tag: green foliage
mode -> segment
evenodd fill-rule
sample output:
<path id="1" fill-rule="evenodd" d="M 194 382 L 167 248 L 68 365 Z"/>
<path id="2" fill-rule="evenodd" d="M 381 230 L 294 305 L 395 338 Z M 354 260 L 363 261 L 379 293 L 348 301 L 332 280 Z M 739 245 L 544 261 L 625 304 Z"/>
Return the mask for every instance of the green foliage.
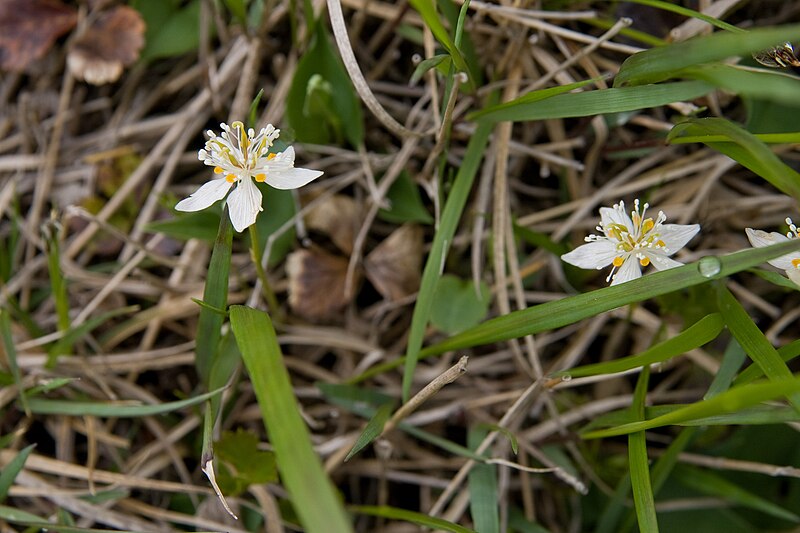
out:
<path id="1" fill-rule="evenodd" d="M 379 216 L 385 221 L 401 224 L 408 222 L 415 222 L 425 224 L 433 224 L 433 218 L 425 207 L 417 185 L 406 171 L 402 171 L 390 188 L 386 196 L 390 203 L 389 209 L 379 209 Z"/>
<path id="2" fill-rule="evenodd" d="M 226 496 L 235 497 L 241 494 L 251 485 L 255 484 L 274 483 L 278 480 L 274 452 L 258 450 L 258 437 L 253 433 L 240 428 L 235 432 L 225 431 L 214 446 L 215 454 L 220 461 L 221 466 L 217 478 L 221 489 Z"/>
<path id="3" fill-rule="evenodd" d="M 334 51 L 324 24 L 317 24 L 311 44 L 298 63 L 287 98 L 287 106 L 286 113 L 289 124 L 295 130 L 297 141 L 322 144 L 342 144 L 345 140 L 355 147 L 361 146 L 364 140 L 363 118 L 359 100 L 340 58 Z"/>
<path id="4" fill-rule="evenodd" d="M 470 280 L 462 280 L 456 276 L 447 274 L 440 277 L 435 292 L 433 306 L 431 312 L 431 323 L 439 329 L 450 334 L 457 333 L 478 324 L 486 316 L 491 298 L 491 293 L 487 283 L 480 281 L 480 294 L 477 293 L 474 283 Z"/>
<path id="5" fill-rule="evenodd" d="M 492 464 L 476 464 L 470 471 L 468 478 L 468 484 L 470 496 L 470 511 L 476 531 L 483 533 L 500 533 L 500 522 L 498 508 L 498 487 L 496 466 Z M 489 432 L 485 429 L 479 426 L 469 430 L 467 442 L 470 449 L 476 451 L 481 442 Z"/>
<path id="6" fill-rule="evenodd" d="M 140 58 L 145 61 L 176 56 L 195 50 L 199 44 L 200 32 L 199 28 L 200 20 L 201 0 L 192 0 L 185 5 L 178 0 L 131 0 L 131 4 L 142 16 L 146 24 L 145 45 Z"/>
<path id="7" fill-rule="evenodd" d="M 265 250 L 266 244 L 275 232 L 296 215 L 295 202 L 291 190 L 281 190 L 275 189 L 265 184 L 257 183 L 262 192 L 262 204 L 264 211 L 269 216 L 259 216 L 256 221 L 256 226 L 260 241 L 259 250 Z M 295 243 L 295 229 L 293 226 L 272 241 L 267 267 L 272 267 L 280 263 L 293 248 Z"/>
<path id="8" fill-rule="evenodd" d="M 188 213 L 180 213 L 175 218 L 157 221 L 148 223 L 145 227 L 146 231 L 162 233 L 171 237 L 184 240 L 193 239 L 198 239 L 213 243 L 216 238 L 220 222 L 220 215 L 218 210 L 214 209 L 207 209 L 205 210 Z"/>

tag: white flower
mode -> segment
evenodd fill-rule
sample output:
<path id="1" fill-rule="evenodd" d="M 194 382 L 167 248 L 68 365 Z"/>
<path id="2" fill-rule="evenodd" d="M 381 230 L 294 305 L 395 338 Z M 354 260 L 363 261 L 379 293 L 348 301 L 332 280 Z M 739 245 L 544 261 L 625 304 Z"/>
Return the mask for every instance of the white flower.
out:
<path id="1" fill-rule="evenodd" d="M 561 256 L 562 260 L 581 268 L 590 269 L 601 269 L 611 264 L 613 268 L 606 280 L 615 285 L 641 277 L 641 267 L 645 267 L 652 263 L 657 270 L 665 270 L 683 264 L 668 257 L 679 250 L 699 232 L 699 225 L 664 224 L 667 215 L 659 211 L 657 218 L 644 218 L 649 205 L 645 203 L 640 214 L 639 200 L 635 200 L 634 209 L 629 217 L 622 201 L 611 208 L 600 208 L 601 223 L 595 228 L 604 235 L 590 235 L 584 239 L 587 243 L 566 254 Z"/>
<path id="2" fill-rule="evenodd" d="M 262 194 L 252 181 L 264 182 L 278 189 L 293 189 L 301 187 L 324 173 L 324 172 L 294 167 L 295 152 L 291 146 L 281 153 L 267 153 L 281 132 L 269 124 L 256 135 L 253 129 L 245 130 L 243 123 L 238 121 L 229 126 L 224 123 L 220 125 L 223 131 L 219 137 L 209 129 L 207 133 L 210 138 L 198 153 L 198 158 L 213 169 L 221 177 L 207 182 L 191 195 L 177 204 L 174 208 L 179 211 L 196 211 L 204 209 L 228 195 L 226 202 L 233 227 L 239 233 L 254 223 L 258 214 L 262 209 Z"/>
<path id="3" fill-rule="evenodd" d="M 768 233 L 761 230 L 754 230 L 750 228 L 746 228 L 746 233 L 749 240 L 753 247 L 762 247 L 798 238 L 798 230 L 796 225 L 792 222 L 791 218 L 786 218 L 785 221 L 789 227 L 789 232 L 785 235 L 775 232 Z M 785 271 L 788 278 L 796 284 L 800 286 L 800 252 L 794 252 L 768 261 L 769 264 Z"/>

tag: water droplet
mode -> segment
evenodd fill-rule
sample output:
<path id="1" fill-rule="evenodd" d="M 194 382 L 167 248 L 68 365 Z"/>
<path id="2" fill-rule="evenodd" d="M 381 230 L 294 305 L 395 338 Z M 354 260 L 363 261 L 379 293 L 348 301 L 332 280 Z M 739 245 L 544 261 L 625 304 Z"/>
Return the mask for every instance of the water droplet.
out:
<path id="1" fill-rule="evenodd" d="M 700 259 L 698 263 L 698 270 L 701 275 L 707 278 L 712 278 L 720 273 L 722 265 L 720 260 L 714 256 L 707 256 Z"/>
<path id="2" fill-rule="evenodd" d="M 561 376 L 561 381 L 564 382 L 568 382 L 572 380 L 572 376 L 570 374 L 566 374 Z"/>

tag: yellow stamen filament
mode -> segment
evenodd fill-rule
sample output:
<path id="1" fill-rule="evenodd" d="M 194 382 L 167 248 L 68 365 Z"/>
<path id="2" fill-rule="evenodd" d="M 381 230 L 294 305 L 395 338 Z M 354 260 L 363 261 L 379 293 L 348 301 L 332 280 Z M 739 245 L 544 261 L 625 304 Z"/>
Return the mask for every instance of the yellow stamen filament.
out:
<path id="1" fill-rule="evenodd" d="M 644 257 L 639 260 L 641 266 L 644 267 L 648 266 L 650 263 L 650 259 L 646 257 Z"/>
<path id="2" fill-rule="evenodd" d="M 222 174 L 224 171 L 225 170 L 221 168 L 223 167 L 217 166 L 215 167 L 214 168 L 214 173 L 217 174 Z"/>
<path id="3" fill-rule="evenodd" d="M 618 268 L 621 267 L 624 262 L 624 258 L 620 256 L 616 257 L 615 257 L 612 263 L 614 266 Z"/>
<path id="4" fill-rule="evenodd" d="M 254 175 L 254 179 L 258 182 L 264 182 L 266 178 L 266 175 L 262 173 L 261 173 Z"/>

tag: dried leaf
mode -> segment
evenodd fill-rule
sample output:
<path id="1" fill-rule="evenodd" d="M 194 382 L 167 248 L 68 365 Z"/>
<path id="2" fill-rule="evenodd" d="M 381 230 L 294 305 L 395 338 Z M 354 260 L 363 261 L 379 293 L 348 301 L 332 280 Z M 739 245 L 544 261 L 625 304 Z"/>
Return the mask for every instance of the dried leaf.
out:
<path id="1" fill-rule="evenodd" d="M 365 260 L 365 272 L 367 277 L 384 298 L 391 301 L 399 300 L 414 293 L 419 289 L 422 258 L 423 236 L 423 230 L 417 225 L 404 225 L 395 231 L 369 254 Z"/>
<path id="2" fill-rule="evenodd" d="M 95 85 L 100 85 L 116 81 L 122 73 L 123 69 L 136 61 L 144 44 L 145 23 L 140 15 L 135 9 L 125 6 L 117 6 L 99 15 L 73 43 L 67 58 L 68 67 L 75 77 Z"/>
<path id="3" fill-rule="evenodd" d="M 0 68 L 16 71 L 23 71 L 34 61 L 43 57 L 57 39 L 72 29 L 77 21 L 77 11 L 58 0 L 0 0 Z"/>
<path id="4" fill-rule="evenodd" d="M 340 195 L 335 195 L 317 204 L 309 213 L 306 218 L 306 223 L 309 228 L 328 235 L 336 246 L 347 255 L 352 254 L 355 237 L 358 231 L 361 218 L 358 205 L 354 199 L 348 196 Z"/>
<path id="5" fill-rule="evenodd" d="M 345 296 L 345 284 L 348 261 L 344 258 L 330 254 L 320 249 L 305 249 L 293 252 L 288 256 L 286 267 L 289 279 L 289 306 L 299 315 L 310 320 L 321 320 L 330 318 L 345 306 L 353 298 Z"/>

